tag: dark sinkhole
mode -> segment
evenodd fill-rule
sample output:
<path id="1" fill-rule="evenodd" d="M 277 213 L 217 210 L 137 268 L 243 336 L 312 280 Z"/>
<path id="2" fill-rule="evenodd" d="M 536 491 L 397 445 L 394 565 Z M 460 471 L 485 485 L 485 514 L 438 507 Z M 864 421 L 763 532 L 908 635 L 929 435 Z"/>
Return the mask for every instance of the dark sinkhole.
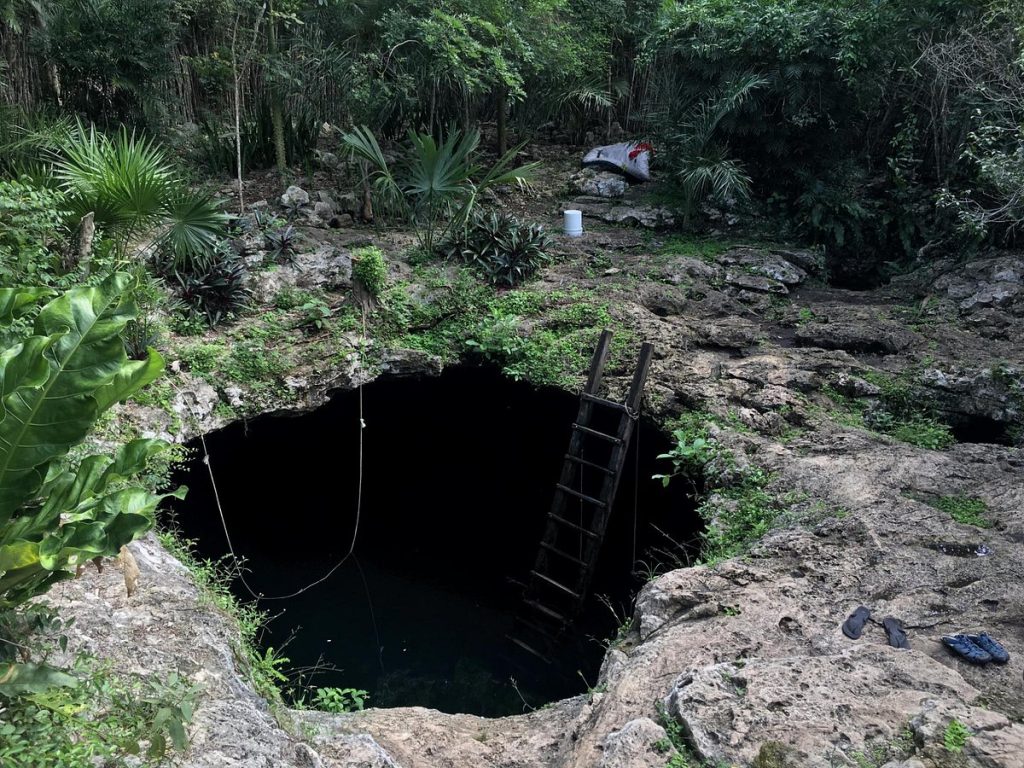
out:
<path id="1" fill-rule="evenodd" d="M 319 668 L 307 684 L 369 690 L 371 706 L 419 706 L 491 716 L 509 714 L 585 691 L 595 683 L 606 642 L 615 635 L 620 619 L 632 614 L 631 600 L 649 568 L 686 561 L 697 532 L 692 501 L 682 480 L 665 487 L 650 477 L 668 466 L 655 457 L 671 448 L 667 437 L 642 419 L 633 441 L 586 610 L 551 665 L 527 656 L 505 640 L 522 597 L 520 584 L 533 562 L 578 406 L 576 395 L 515 382 L 490 369 L 456 368 L 436 378 L 382 380 L 364 387 L 364 493 L 355 554 L 329 580 L 293 599 L 260 603 L 273 617 L 263 642 L 287 655 L 296 670 Z M 264 417 L 210 434 L 206 439 L 228 526 L 237 554 L 246 561 L 248 583 L 261 595 L 287 595 L 321 577 L 348 552 L 355 522 L 359 452 L 359 394 L 346 391 L 312 414 L 294 417 Z M 207 473 L 196 445 L 195 458 L 177 480 L 190 486 L 188 498 L 173 509 L 182 535 L 196 540 L 200 557 L 218 558 L 228 551 Z M 234 584 L 240 598 L 250 597 L 241 584 Z"/>

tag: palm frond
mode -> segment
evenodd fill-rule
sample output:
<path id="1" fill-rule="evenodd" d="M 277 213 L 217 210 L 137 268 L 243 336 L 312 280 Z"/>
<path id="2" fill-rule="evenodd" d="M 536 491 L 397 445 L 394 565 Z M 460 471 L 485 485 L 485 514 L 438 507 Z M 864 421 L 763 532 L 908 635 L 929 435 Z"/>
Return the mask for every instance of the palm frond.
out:
<path id="1" fill-rule="evenodd" d="M 212 253 L 225 228 L 228 218 L 208 195 L 183 189 L 175 192 L 163 202 L 163 211 L 166 227 L 157 242 L 166 248 L 172 255 L 175 268 L 179 268 L 187 261 L 203 261 Z"/>
<path id="2" fill-rule="evenodd" d="M 97 131 L 93 125 L 86 129 L 80 122 L 63 141 L 54 164 L 55 175 L 66 194 L 70 211 L 80 218 L 93 211 L 97 224 L 129 227 L 135 229 L 154 223 L 162 215 L 164 202 L 180 184 L 171 165 L 161 149 L 154 142 L 139 137 L 123 128 L 111 138 Z"/>
<path id="3" fill-rule="evenodd" d="M 751 179 L 738 162 L 728 157 L 724 149 L 720 147 L 710 147 L 704 154 L 687 159 L 679 173 L 680 182 L 687 198 L 694 206 L 709 196 L 721 200 L 732 198 L 746 198 L 749 194 Z"/>

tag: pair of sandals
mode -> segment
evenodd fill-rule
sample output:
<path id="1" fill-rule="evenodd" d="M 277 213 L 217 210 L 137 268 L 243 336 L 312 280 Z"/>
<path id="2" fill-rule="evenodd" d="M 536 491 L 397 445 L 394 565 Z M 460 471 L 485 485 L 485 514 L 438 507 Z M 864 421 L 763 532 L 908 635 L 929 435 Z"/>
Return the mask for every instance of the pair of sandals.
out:
<path id="1" fill-rule="evenodd" d="M 943 637 L 942 642 L 953 652 L 972 664 L 985 665 L 989 663 L 1006 664 L 1009 660 L 1009 654 L 1002 645 L 985 633 L 975 635 L 967 634 L 959 634 Z"/>
<path id="2" fill-rule="evenodd" d="M 846 620 L 841 627 L 843 632 L 849 639 L 858 640 L 862 636 L 864 628 L 871 615 L 871 610 L 864 606 L 859 606 Z M 882 622 L 890 646 L 899 649 L 911 649 L 908 638 L 899 619 L 892 617 L 886 617 Z"/>

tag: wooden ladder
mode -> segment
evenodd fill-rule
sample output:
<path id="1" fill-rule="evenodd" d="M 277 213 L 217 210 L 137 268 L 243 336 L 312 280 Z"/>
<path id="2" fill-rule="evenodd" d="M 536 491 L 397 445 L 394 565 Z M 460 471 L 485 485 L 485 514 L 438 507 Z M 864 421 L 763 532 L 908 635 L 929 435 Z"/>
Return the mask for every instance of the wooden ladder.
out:
<path id="1" fill-rule="evenodd" d="M 592 359 L 588 379 L 581 397 L 569 444 L 534 564 L 525 584 L 522 604 L 508 639 L 522 650 L 547 662 L 551 651 L 566 628 L 572 624 L 581 612 L 592 581 L 640 407 L 642 394 L 653 356 L 653 345 L 643 344 L 625 404 L 598 396 L 612 336 L 611 330 L 604 330 Z"/>

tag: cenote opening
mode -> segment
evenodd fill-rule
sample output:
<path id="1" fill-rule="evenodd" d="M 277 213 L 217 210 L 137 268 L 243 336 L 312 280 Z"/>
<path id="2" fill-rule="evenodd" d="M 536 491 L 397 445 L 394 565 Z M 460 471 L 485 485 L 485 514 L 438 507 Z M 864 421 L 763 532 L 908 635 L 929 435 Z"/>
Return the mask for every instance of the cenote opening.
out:
<path id="1" fill-rule="evenodd" d="M 655 458 L 671 447 L 668 438 L 643 419 L 635 435 L 586 609 L 550 665 L 516 650 L 506 638 L 520 604 L 522 581 L 533 562 L 579 401 L 574 394 L 513 381 L 490 369 L 454 368 L 437 377 L 382 380 L 364 387 L 364 489 L 355 553 L 330 579 L 292 599 L 259 603 L 272 617 L 263 642 L 288 657 L 294 670 L 316 670 L 307 684 L 368 690 L 372 707 L 418 706 L 491 716 L 509 714 L 582 692 L 594 685 L 606 644 L 632 610 L 630 601 L 651 568 L 687 561 L 698 527 L 686 484 L 680 480 L 666 488 L 650 477 L 668 466 Z M 312 415 L 264 417 L 208 435 L 206 441 L 236 555 L 245 558 L 248 584 L 258 593 L 270 596 L 289 594 L 318 579 L 347 553 L 355 525 L 359 453 L 359 393 L 343 392 Z M 229 552 L 206 469 L 195 445 L 195 457 L 177 479 L 190 487 L 188 498 L 172 510 L 182 534 L 196 541 L 200 557 L 218 558 Z M 234 584 L 240 598 L 251 598 L 241 583 Z"/>

